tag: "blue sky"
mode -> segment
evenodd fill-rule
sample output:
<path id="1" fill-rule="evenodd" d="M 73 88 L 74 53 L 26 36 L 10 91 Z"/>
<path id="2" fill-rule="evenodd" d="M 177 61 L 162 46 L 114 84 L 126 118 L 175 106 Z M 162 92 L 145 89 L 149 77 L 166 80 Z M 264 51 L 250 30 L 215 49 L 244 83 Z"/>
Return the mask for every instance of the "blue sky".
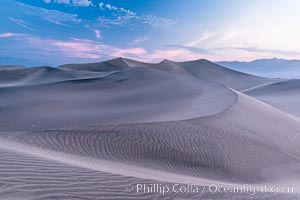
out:
<path id="1" fill-rule="evenodd" d="M 213 61 L 230 60 L 240 60 L 245 61 L 254 59 L 275 57 L 300 59 L 300 42 L 299 38 L 300 32 L 300 1 L 294 0 L 253 0 L 249 1 L 229 0 L 150 0 L 105 0 L 0 0 L 0 57 L 24 58 L 51 65 L 57 65 L 65 63 L 76 63 L 100 61 L 116 57 L 125 57 L 144 61 L 157 62 L 165 58 L 177 61 L 205 58 Z"/>

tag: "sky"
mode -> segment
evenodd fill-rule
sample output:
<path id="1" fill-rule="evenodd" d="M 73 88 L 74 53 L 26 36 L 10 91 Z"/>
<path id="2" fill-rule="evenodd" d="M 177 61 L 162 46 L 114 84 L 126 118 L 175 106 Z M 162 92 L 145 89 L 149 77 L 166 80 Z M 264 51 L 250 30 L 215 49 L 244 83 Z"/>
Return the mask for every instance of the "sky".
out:
<path id="1" fill-rule="evenodd" d="M 147 62 L 158 62 L 164 59 L 179 61 L 202 59 L 207 59 L 213 61 L 248 61 L 256 59 L 276 57 L 290 59 L 300 59 L 300 1 L 295 0 L 214 0 L 67 0 L 0 0 L 0 57 L 6 57 L 31 60 L 48 65 L 54 66 L 66 63 L 80 63 L 101 61 L 117 57 L 124 57 Z"/>

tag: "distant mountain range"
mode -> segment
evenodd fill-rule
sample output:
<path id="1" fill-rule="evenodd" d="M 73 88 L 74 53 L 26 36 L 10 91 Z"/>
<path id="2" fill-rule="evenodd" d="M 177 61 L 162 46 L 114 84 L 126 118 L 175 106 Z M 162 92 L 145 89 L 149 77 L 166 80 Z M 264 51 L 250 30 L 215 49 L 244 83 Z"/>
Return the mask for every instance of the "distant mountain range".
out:
<path id="1" fill-rule="evenodd" d="M 46 64 L 38 62 L 27 59 L 21 58 L 4 57 L 1 57 L 0 55 L 0 65 L 4 65 L 9 66 L 7 65 L 18 66 L 25 66 L 32 67 L 39 66 L 43 66 Z"/>
<path id="2" fill-rule="evenodd" d="M 217 64 L 221 65 L 228 68 L 239 71 L 252 74 L 266 77 L 277 78 L 300 78 L 300 60 L 289 60 L 274 58 L 272 59 L 262 59 L 256 60 L 249 62 L 229 61 L 217 62 Z"/>

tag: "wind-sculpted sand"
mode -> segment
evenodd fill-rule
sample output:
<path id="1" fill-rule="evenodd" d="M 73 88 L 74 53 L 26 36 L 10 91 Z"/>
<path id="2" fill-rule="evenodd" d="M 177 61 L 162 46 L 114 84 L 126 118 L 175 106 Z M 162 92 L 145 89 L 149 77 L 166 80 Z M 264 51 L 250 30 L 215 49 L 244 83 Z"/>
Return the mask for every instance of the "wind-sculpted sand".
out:
<path id="1" fill-rule="evenodd" d="M 3 99 L 0 106 L 3 108 L 1 114 L 6 118 L 1 118 L 0 123 L 3 131 L 15 131 L 50 128 L 57 128 L 82 124 L 108 124 L 142 122 L 161 121 L 180 120 L 218 113 L 234 103 L 236 97 L 231 91 L 217 84 L 210 83 L 187 76 L 177 76 L 160 71 L 140 67 L 136 67 L 95 78 L 86 78 L 63 81 L 52 83 L 5 87 L 0 88 L 0 93 Z"/>
<path id="2" fill-rule="evenodd" d="M 85 75 L 65 79 L 33 82 L 21 85 L 0 85 L 1 102 L 0 165 L 0 199 L 191 199 L 299 199 L 300 161 L 300 119 L 259 100 L 237 91 L 256 88 L 260 85 L 272 85 L 275 80 L 258 77 L 229 70 L 204 60 L 181 63 L 166 61 L 156 64 L 151 64 L 123 59 L 117 59 L 95 65 L 69 65 L 58 68 L 64 73 L 79 73 L 84 70 Z M 294 193 L 259 192 L 252 194 L 245 192 L 213 192 L 209 186 L 214 185 L 238 186 L 245 184 L 252 185 L 292 186 Z M 176 184 L 183 185 L 192 184 L 197 186 L 198 192 L 186 192 L 170 191 L 165 194 L 158 192 L 143 192 L 137 190 L 137 184 L 158 184 L 170 188 Z M 99 76 L 85 77 L 86 73 L 100 74 Z M 3 119 L 14 122 L 7 125 Z M 108 66 L 113 66 L 111 72 Z"/>
<path id="3" fill-rule="evenodd" d="M 272 105 L 289 113 L 297 116 L 300 117 L 300 105 L 299 107 L 300 99 L 300 80 L 285 80 L 278 82 L 271 84 L 270 84 L 247 91 L 246 94 L 250 95 L 271 104 Z"/>

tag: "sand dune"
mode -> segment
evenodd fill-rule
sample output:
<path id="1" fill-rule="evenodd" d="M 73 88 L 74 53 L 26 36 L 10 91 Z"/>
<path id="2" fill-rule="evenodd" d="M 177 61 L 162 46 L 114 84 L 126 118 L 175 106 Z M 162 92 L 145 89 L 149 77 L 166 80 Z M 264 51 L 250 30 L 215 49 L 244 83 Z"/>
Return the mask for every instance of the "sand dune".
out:
<path id="1" fill-rule="evenodd" d="M 37 157 L 0 148 L 1 157 L 0 158 L 0 184 L 1 182 L 0 199 L 4 200 L 11 199 L 34 200 L 72 199 L 83 199 L 90 200 L 103 199 L 107 200 L 124 199 L 175 199 L 211 199 L 212 197 L 216 199 L 229 199 L 236 198 L 245 199 L 254 197 L 247 194 L 240 193 L 233 196 L 232 194 L 219 194 L 217 193 L 213 195 L 207 191 L 196 193 L 177 193 L 173 192 L 164 195 L 160 194 L 142 193 L 138 193 L 131 191 L 131 187 L 137 184 L 153 184 L 153 180 L 139 178 L 92 170 Z M 285 200 L 296 199 L 300 196 L 296 194 L 285 195 L 279 194 L 264 193 L 253 196 L 257 199 L 266 199 Z M 171 188 L 173 186 L 169 183 L 154 181 L 158 184 L 170 185 Z M 203 188 L 199 186 L 200 190 Z"/>
<path id="2" fill-rule="evenodd" d="M 178 63 L 182 66 L 188 71 L 198 78 L 201 79 L 222 84 L 235 89 L 237 90 L 241 90 L 265 83 L 275 81 L 275 79 L 269 79 L 248 74 L 243 73 L 222 67 L 222 66 L 218 65 L 206 60 L 202 59 L 203 60 L 200 60 Z"/>
<path id="3" fill-rule="evenodd" d="M 300 145 L 300 120 L 252 98 L 239 93 L 238 101 L 224 112 L 210 116 L 181 121 L 167 122 L 139 123 L 132 124 L 97 126 L 23 133 L 11 133 L 7 136 L 14 141 L 42 148 L 65 153 L 134 164 L 138 166 L 151 167 L 157 169 L 172 171 L 215 180 L 239 182 L 258 182 L 286 178 L 288 174 L 297 172 L 297 162 L 299 165 Z M 261 126 L 256 126 L 259 122 L 264 124 Z M 274 124 L 274 120 L 281 123 Z M 247 155 L 248 150 L 251 154 Z"/>
<path id="4" fill-rule="evenodd" d="M 187 76 L 177 76 L 164 72 L 141 67 L 135 67 L 110 74 L 100 78 L 77 79 L 53 83 L 7 87 L 0 88 L 0 92 L 3 99 L 0 103 L 2 110 L 1 115 L 6 117 L 1 119 L 0 122 L 3 131 L 15 130 L 14 131 L 50 128 L 57 128 L 77 125 L 99 123 L 97 124 L 161 121 L 180 120 L 213 114 L 222 111 L 232 104 L 235 100 L 235 95 L 229 90 L 219 85 L 200 80 Z M 217 98 L 221 95 L 223 99 Z"/>
<path id="5" fill-rule="evenodd" d="M 44 187 L 35 189 L 41 193 L 37 199 L 45 199 L 56 196 L 60 198 L 66 197 L 66 191 L 70 191 L 69 195 L 79 196 L 92 199 L 94 195 L 104 193 L 112 198 L 116 193 L 124 191 L 122 184 L 127 183 L 152 182 L 144 176 L 160 183 L 173 181 L 177 183 L 188 181 L 201 185 L 208 182 L 231 184 L 246 183 L 269 183 L 290 180 L 299 178 L 300 155 L 299 136 L 300 127 L 299 120 L 259 101 L 237 92 L 238 98 L 237 102 L 225 111 L 218 114 L 184 121 L 143 123 L 116 125 L 82 127 L 54 130 L 29 132 L 1 133 L 0 140 L 5 159 L 9 159 L 10 171 L 3 165 L 5 173 L 11 176 L 9 180 L 15 182 L 28 196 L 39 183 Z M 258 194 L 259 199 L 277 198 L 282 199 L 289 199 L 289 195 L 285 196 L 270 194 Z M 73 175 L 81 177 L 86 185 L 69 184 Z M 86 190 L 95 192 L 84 192 L 86 187 L 93 184 L 94 179 L 99 180 L 99 189 Z M 16 173 L 18 167 L 29 167 L 33 165 L 39 170 L 45 169 L 38 173 L 29 169 Z M 129 193 L 121 194 L 128 198 L 135 194 L 139 198 L 144 195 L 149 199 L 154 198 L 148 194 Z M 203 194 L 180 194 L 187 198 L 201 198 Z M 68 185 L 62 189 L 55 187 L 55 180 Z M 114 186 L 103 183 L 104 176 L 108 176 L 110 183 L 115 181 Z M 168 178 L 164 173 L 174 173 L 175 180 Z M 232 198 L 232 195 L 222 193 L 221 198 Z M 240 194 L 233 196 L 242 198 L 250 195 Z M 165 199 L 174 199 L 173 193 Z M 262 127 L 257 127 L 258 122 L 263 123 Z M 14 188 L 9 188 L 8 195 L 12 192 Z M 19 155 L 22 159 L 12 159 Z M 282 123 L 274 124 L 274 120 Z M 105 164 L 110 160 L 113 164 Z M 56 173 L 64 175 L 57 177 Z M 94 177 L 89 183 L 90 176 Z M 25 186 L 23 181 L 30 184 Z M 72 170 L 66 174 L 65 170 Z M 31 174 L 36 174 L 34 179 Z M 46 189 L 48 184 L 51 189 Z M 50 170 L 50 175 L 46 174 Z M 57 165 L 61 166 L 62 170 Z"/>
<path id="6" fill-rule="evenodd" d="M 280 80 L 262 78 L 226 69 L 205 60 L 185 62 L 174 62 L 167 60 L 154 64 L 120 58 L 100 63 L 83 65 L 66 65 L 56 69 L 46 67 L 13 70 L 0 72 L 2 79 L 0 86 L 0 199 L 172 199 L 300 199 L 299 194 L 258 193 L 254 197 L 246 193 L 214 193 L 207 191 L 196 193 L 171 193 L 167 195 L 129 191 L 127 186 L 139 183 L 182 184 L 193 183 L 202 188 L 211 183 L 233 186 L 244 184 L 292 185 L 296 191 L 300 191 L 300 118 L 287 113 L 280 106 L 276 108 L 255 98 L 264 95 L 273 100 L 277 98 L 286 103 L 283 97 L 287 95 L 297 100 L 298 80 L 273 83 Z"/>
<path id="7" fill-rule="evenodd" d="M 118 58 L 98 63 L 78 64 L 68 64 L 60 66 L 57 68 L 64 69 L 72 70 L 85 71 L 106 72 L 109 71 L 117 71 L 122 70 L 128 68 L 128 66 L 126 62 L 123 61 L 126 59 L 121 58 Z"/>
<path id="8" fill-rule="evenodd" d="M 65 65 L 58 67 L 60 68 L 72 70 L 99 71 L 104 71 L 123 70 L 127 68 L 134 67 L 146 67 L 169 72 L 181 75 L 191 75 L 199 79 L 222 84 L 238 90 L 241 90 L 256 86 L 257 85 L 268 83 L 276 81 L 276 79 L 270 79 L 251 75 L 232 70 L 203 59 L 193 61 L 183 62 L 175 62 L 168 60 L 164 60 L 161 62 L 156 64 L 150 63 L 146 63 L 123 58 L 115 59 L 99 63 L 83 64 Z"/>
<path id="9" fill-rule="evenodd" d="M 99 73 L 85 72 L 80 72 L 63 70 L 58 68 L 46 67 L 35 67 L 33 68 L 26 68 L 11 70 L 5 70 L 1 71 L 0 76 L 0 87 L 13 86 L 21 86 L 38 84 L 49 83 L 57 82 L 58 81 L 69 80 L 85 78 L 97 77 L 101 77 L 108 74 L 109 73 L 105 73 L 97 72 Z"/>
<path id="10" fill-rule="evenodd" d="M 288 81 L 283 81 L 263 86 L 264 87 L 260 87 L 244 92 L 247 94 L 257 98 L 266 102 L 293 115 L 300 116 L 300 108 L 299 104 L 300 100 L 300 80 L 286 80 Z"/>

